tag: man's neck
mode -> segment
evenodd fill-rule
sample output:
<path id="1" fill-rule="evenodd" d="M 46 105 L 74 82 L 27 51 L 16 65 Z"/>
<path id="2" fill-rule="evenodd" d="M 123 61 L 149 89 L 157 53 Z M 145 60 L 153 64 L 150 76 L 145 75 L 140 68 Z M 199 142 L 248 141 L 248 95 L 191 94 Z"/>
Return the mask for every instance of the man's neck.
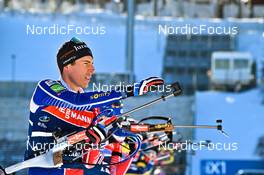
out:
<path id="1" fill-rule="evenodd" d="M 75 85 L 66 79 L 62 77 L 61 76 L 61 81 L 63 85 L 67 87 L 68 90 L 69 88 L 69 90 L 74 92 L 77 93 L 77 92 L 82 93 L 83 91 L 84 90 L 80 87 L 75 86 Z"/>

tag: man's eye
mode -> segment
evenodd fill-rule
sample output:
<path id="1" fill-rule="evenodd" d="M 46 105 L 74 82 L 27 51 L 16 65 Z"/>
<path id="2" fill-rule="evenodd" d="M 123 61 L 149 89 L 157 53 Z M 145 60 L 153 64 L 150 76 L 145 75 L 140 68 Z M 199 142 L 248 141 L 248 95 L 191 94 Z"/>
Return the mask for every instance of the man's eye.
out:
<path id="1" fill-rule="evenodd" d="M 93 65 L 93 62 L 84 62 L 84 65 Z"/>

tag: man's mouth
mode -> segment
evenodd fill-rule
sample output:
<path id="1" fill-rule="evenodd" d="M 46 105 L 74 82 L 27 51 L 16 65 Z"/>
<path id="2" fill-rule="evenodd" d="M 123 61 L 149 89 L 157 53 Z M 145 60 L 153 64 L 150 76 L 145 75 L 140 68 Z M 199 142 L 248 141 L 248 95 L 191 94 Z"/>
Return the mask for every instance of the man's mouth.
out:
<path id="1" fill-rule="evenodd" d="M 85 78 L 86 80 L 90 80 L 92 78 L 90 76 L 86 76 Z"/>

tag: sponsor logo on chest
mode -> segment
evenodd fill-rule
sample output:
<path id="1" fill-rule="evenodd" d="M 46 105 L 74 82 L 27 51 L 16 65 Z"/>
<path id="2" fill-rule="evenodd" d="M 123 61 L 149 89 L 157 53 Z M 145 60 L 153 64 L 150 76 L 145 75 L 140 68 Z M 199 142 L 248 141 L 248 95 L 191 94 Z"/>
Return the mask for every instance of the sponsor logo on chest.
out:
<path id="1" fill-rule="evenodd" d="M 89 97 L 92 99 L 97 99 L 101 97 L 105 97 L 110 95 L 110 92 L 104 92 L 102 93 L 98 93 L 94 94 L 91 96 Z"/>
<path id="2" fill-rule="evenodd" d="M 84 112 L 79 111 L 75 111 L 67 108 L 58 108 L 58 109 L 61 113 L 66 114 L 63 116 L 67 119 L 71 119 L 70 118 L 82 121 L 87 123 L 91 123 L 91 118 L 87 117 L 84 113 Z"/>
<path id="3" fill-rule="evenodd" d="M 91 124 L 93 119 L 95 115 L 92 111 L 83 111 L 75 110 L 67 108 L 63 108 L 54 106 L 49 106 L 44 109 L 44 111 L 45 111 L 62 120 L 66 122 L 74 125 L 83 127 L 87 127 Z"/>

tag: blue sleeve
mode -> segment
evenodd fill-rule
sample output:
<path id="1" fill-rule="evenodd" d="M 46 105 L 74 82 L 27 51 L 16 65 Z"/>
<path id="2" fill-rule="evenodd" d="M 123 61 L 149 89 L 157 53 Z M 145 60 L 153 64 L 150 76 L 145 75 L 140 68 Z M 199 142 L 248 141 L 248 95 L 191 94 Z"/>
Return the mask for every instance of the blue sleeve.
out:
<path id="1" fill-rule="evenodd" d="M 94 92 L 76 93 L 69 90 L 65 87 L 59 82 L 57 81 L 48 80 L 44 80 L 39 82 L 36 88 L 32 98 L 33 98 L 34 103 L 40 106 L 56 106 L 60 107 L 73 109 L 78 110 L 88 110 L 92 108 L 99 107 L 107 105 L 109 105 L 122 99 L 122 95 L 120 92 L 114 91 L 100 92 L 96 91 Z"/>
<path id="2" fill-rule="evenodd" d="M 112 115 L 121 115 L 123 112 L 123 104 L 121 100 L 117 101 L 115 101 L 115 102 L 108 106 L 104 106 L 100 108 L 100 111 L 103 112 L 109 110 L 111 110 L 113 112 Z"/>

